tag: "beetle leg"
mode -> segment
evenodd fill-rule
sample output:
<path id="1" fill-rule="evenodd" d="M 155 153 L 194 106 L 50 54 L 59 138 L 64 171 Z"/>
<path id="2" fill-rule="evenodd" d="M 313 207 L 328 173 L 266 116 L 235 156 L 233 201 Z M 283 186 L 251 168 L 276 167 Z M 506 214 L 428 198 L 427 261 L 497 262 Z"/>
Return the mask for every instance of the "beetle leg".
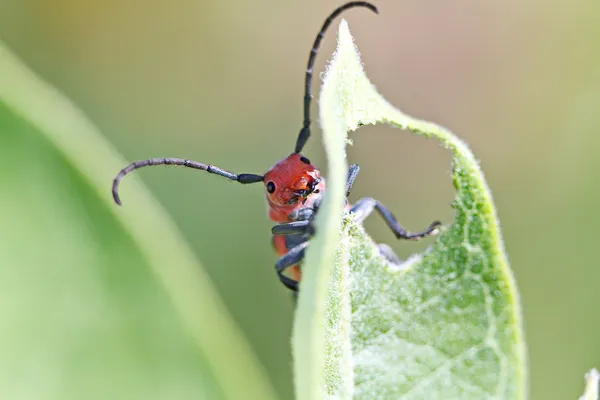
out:
<path id="1" fill-rule="evenodd" d="M 401 263 L 400 259 L 398 257 L 389 245 L 385 244 L 381 243 L 383 244 L 378 244 L 378 247 L 381 255 L 389 262 L 394 265 L 400 265 Z"/>
<path id="2" fill-rule="evenodd" d="M 304 257 L 305 250 L 309 243 L 309 240 L 296 246 L 291 249 L 285 254 L 278 259 L 275 265 L 275 268 L 279 278 L 284 285 L 290 289 L 294 291 L 298 291 L 298 282 L 282 274 L 288 268 L 292 266 L 296 265 L 301 262 Z"/>
<path id="3" fill-rule="evenodd" d="M 303 220 L 301 221 L 297 221 L 286 223 L 281 224 L 273 226 L 272 231 L 272 235 L 287 235 L 306 234 L 310 234 L 314 233 L 312 226 L 311 221 L 307 220 Z"/>
<path id="4" fill-rule="evenodd" d="M 346 197 L 348 197 L 350 193 L 352 187 L 355 181 L 360 170 L 360 167 L 356 164 L 352 164 L 349 168 L 346 187 Z"/>
<path id="5" fill-rule="evenodd" d="M 313 204 L 313 208 L 309 207 L 297 209 L 293 211 L 289 214 L 288 219 L 291 221 L 299 221 L 312 219 L 316 213 L 315 206 L 318 206 L 318 204 Z"/>
<path id="6" fill-rule="evenodd" d="M 283 275 L 279 274 L 279 278 L 280 280 L 283 284 L 285 286 L 289 289 L 296 293 L 298 292 L 298 282 L 294 280 Z"/>
<path id="7" fill-rule="evenodd" d="M 429 225 L 427 229 L 421 232 L 413 233 L 407 232 L 398 222 L 392 213 L 381 203 L 377 200 L 372 198 L 363 198 L 359 200 L 351 207 L 350 212 L 354 214 L 354 217 L 357 222 L 362 222 L 371 214 L 374 209 L 380 214 L 388 226 L 393 232 L 398 239 L 418 240 L 428 236 L 437 234 L 441 222 L 435 221 Z"/>

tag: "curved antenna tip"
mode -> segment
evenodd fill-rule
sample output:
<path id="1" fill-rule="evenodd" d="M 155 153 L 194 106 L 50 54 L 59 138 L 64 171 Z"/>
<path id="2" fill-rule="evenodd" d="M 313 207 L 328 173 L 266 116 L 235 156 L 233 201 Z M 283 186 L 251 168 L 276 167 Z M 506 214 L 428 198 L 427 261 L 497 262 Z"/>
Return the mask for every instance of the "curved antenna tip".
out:
<path id="1" fill-rule="evenodd" d="M 112 196 L 114 201 L 118 206 L 122 206 L 122 203 L 119 196 L 117 192 L 113 190 L 112 192 Z"/>
<path id="2" fill-rule="evenodd" d="M 377 14 L 379 14 L 379 10 L 377 6 L 371 3 L 366 3 L 366 7 L 370 9 L 372 11 Z"/>
<path id="3" fill-rule="evenodd" d="M 369 2 L 351 2 L 347 4 L 350 4 L 364 6 L 364 7 L 369 9 L 373 12 L 377 14 L 379 14 L 379 10 L 377 6 Z"/>

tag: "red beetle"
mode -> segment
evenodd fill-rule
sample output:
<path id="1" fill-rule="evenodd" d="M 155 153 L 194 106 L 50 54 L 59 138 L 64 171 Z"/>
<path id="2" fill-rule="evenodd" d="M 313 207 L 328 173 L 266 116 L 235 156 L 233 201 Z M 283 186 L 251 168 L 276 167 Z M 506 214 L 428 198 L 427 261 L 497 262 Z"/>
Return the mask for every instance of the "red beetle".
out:
<path id="1" fill-rule="evenodd" d="M 368 2 L 354 1 L 338 7 L 325 21 L 313 44 L 309 58 L 305 78 L 304 113 L 303 126 L 298 136 L 294 152 L 271 167 L 264 175 L 250 174 L 236 174 L 215 166 L 185 159 L 173 158 L 154 158 L 135 162 L 122 169 L 113 181 L 112 192 L 115 203 L 122 205 L 118 193 L 119 183 L 125 175 L 139 168 L 158 165 L 175 165 L 202 170 L 244 184 L 263 182 L 266 190 L 268 217 L 277 224 L 272 229 L 274 247 L 280 256 L 275 266 L 279 279 L 287 287 L 297 293 L 301 274 L 299 265 L 302 260 L 310 239 L 314 234 L 313 222 L 325 192 L 325 181 L 318 170 L 301 152 L 310 135 L 310 121 L 311 88 L 313 68 L 317 52 L 325 32 L 334 18 L 349 8 L 364 7 L 378 14 L 377 8 Z M 375 208 L 398 239 L 417 240 L 437 233 L 440 222 L 435 220 L 426 230 L 416 233 L 408 233 L 397 221 L 393 215 L 383 204 L 372 198 L 362 198 L 348 208 L 358 222 L 362 222 Z M 400 262 L 389 246 L 382 244 L 379 248 L 383 256 L 393 263 Z M 347 181 L 347 196 L 359 171 L 358 165 L 352 165 L 349 170 Z M 284 275 L 287 269 L 291 277 Z"/>

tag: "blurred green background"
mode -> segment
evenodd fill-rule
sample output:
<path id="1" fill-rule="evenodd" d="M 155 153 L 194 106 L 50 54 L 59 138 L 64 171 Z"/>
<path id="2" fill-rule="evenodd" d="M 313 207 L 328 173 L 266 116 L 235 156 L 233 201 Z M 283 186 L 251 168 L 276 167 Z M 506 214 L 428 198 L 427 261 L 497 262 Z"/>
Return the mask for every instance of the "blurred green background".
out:
<path id="1" fill-rule="evenodd" d="M 597 260 L 600 190 L 600 4 L 596 0 L 560 1 L 380 1 L 379 17 L 359 9 L 346 14 L 370 78 L 391 102 L 411 114 L 446 125 L 469 143 L 481 163 L 495 199 L 511 264 L 521 293 L 530 361 L 530 380 L 532 399 L 574 399 L 582 390 L 584 373 L 593 366 L 600 366 L 600 271 Z M 0 36 L 27 64 L 71 98 L 129 160 L 160 156 L 192 158 L 239 172 L 261 173 L 292 150 L 301 121 L 303 72 L 311 43 L 323 19 L 339 2 L 314 0 L 299 2 L 240 1 L 66 0 L 0 0 Z M 276 279 L 263 193 L 259 187 L 243 187 L 189 170 L 158 168 L 138 173 L 181 228 L 264 365 L 282 399 L 293 398 L 289 339 L 293 308 L 289 294 Z M 353 136 L 355 145 L 349 149 L 350 161 L 362 165 L 352 198 L 371 194 L 386 203 L 410 230 L 422 229 L 435 218 L 449 223 L 453 216 L 449 156 L 435 143 L 384 127 L 370 127 Z M 377 217 L 365 224 L 376 240 L 388 242 L 403 256 L 424 248 L 428 243 L 398 243 Z M 317 128 L 305 152 L 316 165 L 325 165 Z M 315 69 L 321 72 L 335 44 L 330 31 Z M 127 207 L 127 180 L 121 193 Z"/>

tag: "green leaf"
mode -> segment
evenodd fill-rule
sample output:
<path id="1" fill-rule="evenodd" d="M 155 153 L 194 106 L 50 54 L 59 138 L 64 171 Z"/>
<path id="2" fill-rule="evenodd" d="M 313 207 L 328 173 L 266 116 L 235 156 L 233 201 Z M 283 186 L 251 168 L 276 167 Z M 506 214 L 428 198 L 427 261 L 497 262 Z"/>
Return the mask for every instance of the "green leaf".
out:
<path id="1" fill-rule="evenodd" d="M 274 393 L 261 366 L 172 221 L 133 176 L 127 183 L 124 208 L 118 208 L 111 200 L 110 185 L 115 173 L 126 164 L 100 134 L 68 100 L 26 68 L 5 46 L 0 44 L 0 192 L 0 398 L 5 399 L 275 399 Z"/>
<path id="2" fill-rule="evenodd" d="M 587 373 L 585 377 L 586 383 L 584 394 L 578 400 L 598 400 L 598 395 L 600 378 L 600 374 L 597 369 L 592 369 Z"/>
<path id="3" fill-rule="evenodd" d="M 445 128 L 406 115 L 389 104 L 376 90 L 365 75 L 346 23 L 342 21 L 336 53 L 327 71 L 320 97 L 320 114 L 328 160 L 328 192 L 317 220 L 317 234 L 309 249 L 304 267 L 293 341 L 294 348 L 297 398 L 301 400 L 330 398 L 341 399 L 523 399 L 526 395 L 526 363 L 519 302 L 514 280 L 508 265 L 490 192 L 474 156 L 466 145 Z M 364 230 L 347 215 L 343 215 L 344 191 L 347 168 L 345 145 L 347 132 L 364 124 L 387 123 L 423 136 L 435 138 L 452 153 L 452 174 L 457 196 L 454 204 L 456 220 L 445 228 L 432 246 L 423 253 L 413 255 L 399 267 L 388 265 Z"/>

